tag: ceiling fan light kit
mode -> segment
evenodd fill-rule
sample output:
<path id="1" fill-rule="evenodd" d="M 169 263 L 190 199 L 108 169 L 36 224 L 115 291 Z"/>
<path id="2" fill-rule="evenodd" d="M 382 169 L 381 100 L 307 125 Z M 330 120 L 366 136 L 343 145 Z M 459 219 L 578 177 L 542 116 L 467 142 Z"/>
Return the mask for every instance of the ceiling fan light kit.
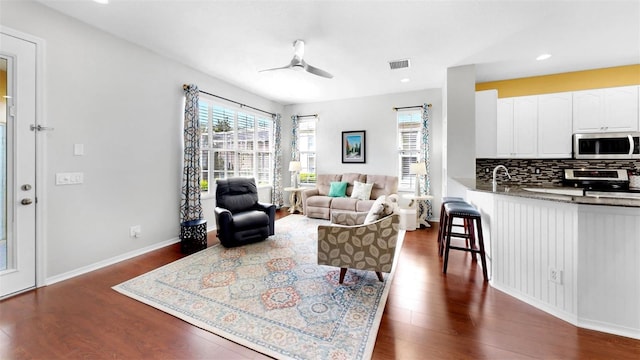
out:
<path id="1" fill-rule="evenodd" d="M 305 44 L 303 40 L 299 39 L 293 42 L 294 51 L 294 55 L 292 59 L 288 65 L 281 67 L 262 70 L 258 71 L 261 72 L 286 69 L 299 70 L 303 70 L 312 74 L 323 77 L 328 78 L 333 78 L 333 75 L 328 72 L 310 65 L 303 59 L 304 53 L 304 48 Z"/>

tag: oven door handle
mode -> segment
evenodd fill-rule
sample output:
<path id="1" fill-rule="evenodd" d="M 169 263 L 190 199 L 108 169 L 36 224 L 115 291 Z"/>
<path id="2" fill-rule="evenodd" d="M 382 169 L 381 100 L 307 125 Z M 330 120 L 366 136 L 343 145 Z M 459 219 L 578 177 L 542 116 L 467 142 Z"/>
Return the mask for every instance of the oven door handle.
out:
<path id="1" fill-rule="evenodd" d="M 635 145 L 633 137 L 630 133 L 628 136 L 628 137 L 630 148 L 628 155 L 633 155 L 634 149 L 635 149 Z"/>

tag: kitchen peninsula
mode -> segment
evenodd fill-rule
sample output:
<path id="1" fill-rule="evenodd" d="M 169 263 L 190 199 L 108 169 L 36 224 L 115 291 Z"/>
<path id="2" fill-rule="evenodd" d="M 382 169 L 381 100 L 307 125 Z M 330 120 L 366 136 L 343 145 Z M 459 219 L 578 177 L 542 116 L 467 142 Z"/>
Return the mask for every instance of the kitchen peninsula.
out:
<path id="1" fill-rule="evenodd" d="M 467 190 L 467 200 L 481 210 L 491 286 L 579 327 L 640 339 L 640 199 L 627 199 L 557 194 L 524 190 L 522 186 L 499 186 L 493 193 L 491 183 L 477 182 L 473 179 L 457 179 Z"/>

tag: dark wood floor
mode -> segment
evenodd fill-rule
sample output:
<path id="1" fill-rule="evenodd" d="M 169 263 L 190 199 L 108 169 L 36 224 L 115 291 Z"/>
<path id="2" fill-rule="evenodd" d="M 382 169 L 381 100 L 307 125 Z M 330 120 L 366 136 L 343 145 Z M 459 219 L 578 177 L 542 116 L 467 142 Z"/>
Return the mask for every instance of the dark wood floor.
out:
<path id="1" fill-rule="evenodd" d="M 467 254 L 456 252 L 452 253 L 447 276 L 440 273 L 441 262 L 436 250 L 437 227 L 407 233 L 378 334 L 372 359 L 636 359 L 640 359 L 640 341 L 577 328 L 523 303 L 490 287 L 482 281 L 482 274 Z M 193 326 L 172 316 L 131 299 L 112 290 L 112 286 L 182 257 L 176 244 L 100 270 L 8 299 L 0 302 L 0 359 L 263 359 L 262 355 Z M 286 216 L 287 212 L 279 211 L 279 216 Z M 216 241 L 210 234 L 210 245 Z"/>

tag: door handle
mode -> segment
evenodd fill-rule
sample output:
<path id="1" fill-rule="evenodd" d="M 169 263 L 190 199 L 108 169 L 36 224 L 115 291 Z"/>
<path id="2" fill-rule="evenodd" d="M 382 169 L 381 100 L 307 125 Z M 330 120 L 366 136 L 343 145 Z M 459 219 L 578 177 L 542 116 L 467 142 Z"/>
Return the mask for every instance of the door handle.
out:
<path id="1" fill-rule="evenodd" d="M 33 203 L 33 200 L 29 198 L 24 198 L 26 199 L 22 199 L 21 202 L 22 205 L 29 205 Z"/>

